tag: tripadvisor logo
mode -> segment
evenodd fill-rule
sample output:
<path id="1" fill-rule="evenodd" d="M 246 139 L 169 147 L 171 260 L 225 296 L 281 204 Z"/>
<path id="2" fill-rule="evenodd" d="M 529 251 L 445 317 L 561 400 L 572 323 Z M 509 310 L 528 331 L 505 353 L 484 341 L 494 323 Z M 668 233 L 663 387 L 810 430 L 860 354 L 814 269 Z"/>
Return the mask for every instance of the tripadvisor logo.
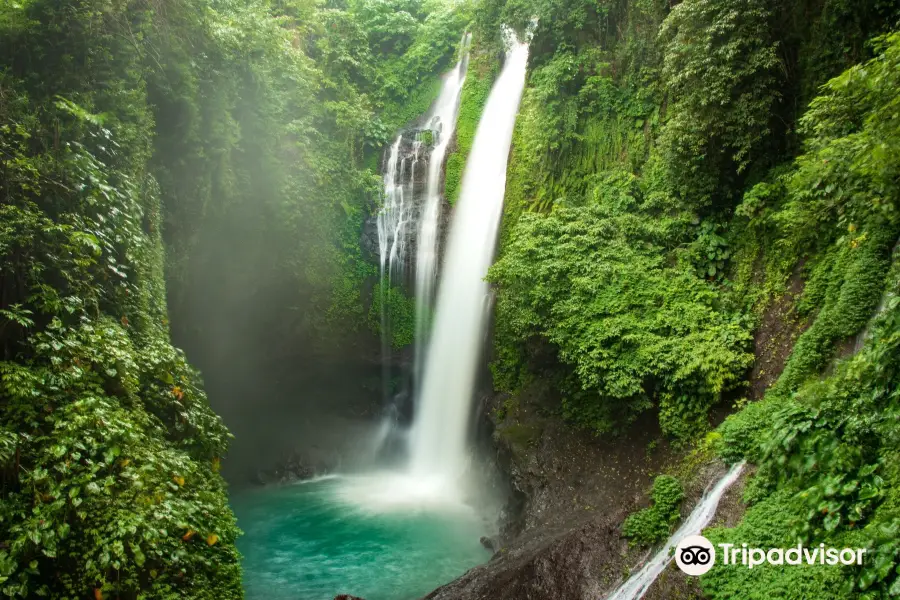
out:
<path id="1" fill-rule="evenodd" d="M 845 565 L 861 565 L 867 549 L 837 548 L 827 547 L 823 544 L 813 548 L 806 548 L 801 544 L 787 549 L 779 548 L 764 549 L 748 547 L 747 543 L 738 547 L 734 544 L 724 543 L 718 545 L 722 565 L 741 565 L 751 569 L 764 564 L 783 565 L 819 564 L 832 566 L 840 564 Z M 716 563 L 716 550 L 711 542 L 701 535 L 693 535 L 682 539 L 675 548 L 675 561 L 679 568 L 688 575 L 699 576 L 709 571 Z"/>
<path id="2" fill-rule="evenodd" d="M 701 575 L 709 571 L 715 563 L 715 551 L 712 543 L 701 535 L 693 535 L 682 539 L 678 544 L 675 551 L 675 557 L 676 563 L 680 569 L 688 575 L 697 576 Z"/>

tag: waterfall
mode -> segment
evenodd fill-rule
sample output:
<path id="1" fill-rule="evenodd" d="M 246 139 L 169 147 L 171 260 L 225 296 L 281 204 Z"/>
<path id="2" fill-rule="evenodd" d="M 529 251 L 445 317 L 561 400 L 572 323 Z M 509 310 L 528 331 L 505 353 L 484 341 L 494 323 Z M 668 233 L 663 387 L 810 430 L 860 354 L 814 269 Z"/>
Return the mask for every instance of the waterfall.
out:
<path id="1" fill-rule="evenodd" d="M 437 259 L 439 253 L 438 240 L 442 193 L 442 168 L 448 146 L 455 130 L 460 102 L 461 91 L 466 78 L 467 60 L 467 48 L 470 34 L 465 34 L 461 43 L 462 57 L 454 70 L 445 79 L 441 94 L 431 111 L 427 123 L 433 134 L 435 144 L 431 154 L 426 183 L 426 194 L 418 233 L 417 246 L 415 293 L 416 300 L 415 347 L 415 372 L 416 390 L 420 387 L 425 351 L 427 346 L 429 314 L 433 304 Z"/>
<path id="2" fill-rule="evenodd" d="M 638 600 L 642 598 L 657 577 L 674 558 L 672 551 L 677 545 L 679 541 L 688 536 L 699 534 L 711 521 L 716 512 L 719 503 L 726 490 L 739 478 L 745 464 L 741 462 L 733 466 L 712 488 L 706 492 L 692 512 L 675 533 L 669 538 L 664 546 L 641 569 L 607 597 L 607 600 Z"/>
<path id="3" fill-rule="evenodd" d="M 402 256 L 404 244 L 402 235 L 406 217 L 406 211 L 402 173 L 404 165 L 400 158 L 400 148 L 403 136 L 401 134 L 390 148 L 383 179 L 384 185 L 384 205 L 377 215 L 377 223 L 379 246 L 381 279 L 390 287 L 391 280 L 398 258 Z"/>
<path id="4" fill-rule="evenodd" d="M 423 340 L 427 337 L 428 314 L 431 309 L 438 251 L 442 190 L 442 167 L 448 146 L 454 132 L 467 65 L 469 34 L 464 34 L 460 46 L 460 59 L 454 68 L 444 76 L 439 96 L 421 122 L 421 128 L 400 134 L 387 151 L 383 166 L 383 206 L 376 216 L 380 277 L 379 288 L 383 394 L 386 404 L 376 448 L 387 447 L 397 435 L 398 400 L 391 388 L 392 328 L 388 307 L 393 286 L 405 286 L 414 276 L 416 304 L 414 380 L 419 381 L 424 350 Z M 421 184 L 417 185 L 421 164 L 425 163 L 424 195 Z M 411 251 L 415 253 L 414 268 L 406 255 Z M 430 143 L 426 145 L 423 132 L 430 132 Z"/>
<path id="5" fill-rule="evenodd" d="M 453 479 L 464 471 L 467 458 L 466 448 L 475 379 L 482 345 L 487 313 L 488 288 L 484 278 L 493 258 L 505 189 L 506 169 L 515 120 L 525 81 L 528 45 L 512 40 L 503 69 L 491 91 L 478 126 L 463 178 L 460 197 L 454 212 L 438 290 L 433 327 L 424 359 L 423 381 L 419 392 L 411 438 L 411 469 L 414 476 Z"/>
<path id="6" fill-rule="evenodd" d="M 387 296 L 390 290 L 392 274 L 395 269 L 394 261 L 397 254 L 395 250 L 398 238 L 402 231 L 403 213 L 403 183 L 398 181 L 398 167 L 402 134 L 390 147 L 383 178 L 384 190 L 384 204 L 376 219 L 378 239 L 380 279 L 379 284 L 380 306 L 380 322 L 382 350 L 382 383 L 384 396 L 388 398 L 390 385 L 390 349 L 391 343 L 390 324 L 386 310 Z"/>

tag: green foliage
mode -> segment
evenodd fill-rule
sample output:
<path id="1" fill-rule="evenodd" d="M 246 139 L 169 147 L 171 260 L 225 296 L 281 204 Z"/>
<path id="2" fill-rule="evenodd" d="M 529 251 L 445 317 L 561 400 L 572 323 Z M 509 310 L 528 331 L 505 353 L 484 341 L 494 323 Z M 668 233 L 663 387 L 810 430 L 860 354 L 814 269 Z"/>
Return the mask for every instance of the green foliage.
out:
<path id="1" fill-rule="evenodd" d="M 461 91 L 459 115 L 457 120 L 455 149 L 449 153 L 445 168 L 444 195 L 449 203 L 453 204 L 459 196 L 464 166 L 472 146 L 479 121 L 494 81 L 499 72 L 499 63 L 491 56 L 475 52 L 470 59 L 467 76 Z"/>
<path id="2" fill-rule="evenodd" d="M 695 240 L 691 243 L 690 252 L 690 259 L 700 277 L 719 278 L 724 277 L 727 262 L 731 254 L 727 241 L 721 234 L 723 228 L 709 221 L 703 221 L 699 226 L 699 231 Z"/>
<path id="3" fill-rule="evenodd" d="M 400 349 L 413 343 L 415 336 L 416 309 L 415 304 L 415 299 L 407 296 L 402 287 L 398 286 L 386 288 L 382 292 L 373 294 L 373 302 L 369 314 L 369 324 L 373 332 L 380 336 L 382 335 L 382 315 L 386 322 L 387 332 L 394 348 Z"/>
<path id="4" fill-rule="evenodd" d="M 669 475 L 661 475 L 655 478 L 651 494 L 652 505 L 629 516 L 623 524 L 623 535 L 639 545 L 652 545 L 666 538 L 671 532 L 672 527 L 680 517 L 679 511 L 684 495 L 684 490 L 679 480 Z"/>
<path id="5" fill-rule="evenodd" d="M 651 208 L 636 198 L 633 179 L 611 177 L 596 189 L 594 201 L 585 207 L 560 207 L 549 215 L 524 214 L 510 234 L 504 254 L 492 268 L 488 279 L 498 284 L 498 328 L 496 338 L 495 383 L 513 391 L 519 384 L 520 363 L 515 348 L 521 341 L 540 336 L 552 344 L 561 362 L 572 369 L 565 388 L 564 412 L 570 419 L 599 433 L 610 431 L 619 423 L 630 420 L 658 400 L 662 430 L 683 440 L 706 429 L 706 412 L 725 390 L 737 383 L 753 357 L 745 351 L 750 338 L 739 316 L 718 309 L 718 293 L 690 270 L 671 265 L 663 245 L 681 225 L 678 221 L 657 213 L 656 218 L 645 218 Z"/>
<path id="6" fill-rule="evenodd" d="M 871 58 L 873 48 L 870 41 L 873 37 L 889 33 L 900 24 L 900 6 L 895 2 L 884 2 L 880 0 L 824 0 L 821 4 L 821 9 L 811 24 L 804 21 L 808 16 L 788 14 L 789 19 L 795 19 L 802 24 L 802 42 L 799 59 L 803 75 L 800 82 L 800 96 L 803 107 L 819 93 L 820 86 L 847 68 Z"/>
<path id="7" fill-rule="evenodd" d="M 704 205 L 717 197 L 728 196 L 734 175 L 745 170 L 756 157 L 769 132 L 772 109 L 779 96 L 776 73 L 779 63 L 771 28 L 772 10 L 768 0 L 687 0 L 674 7 L 658 33 L 665 44 L 663 76 L 673 100 L 667 110 L 669 116 L 660 140 L 660 150 L 666 166 L 667 180 L 673 192 L 697 205 Z"/>
<path id="8" fill-rule="evenodd" d="M 745 459 L 755 462 L 759 458 L 764 438 L 774 418 L 774 414 L 778 409 L 778 404 L 774 400 L 766 399 L 758 402 L 750 403 L 738 412 L 730 415 L 717 430 L 722 436 L 722 443 L 719 451 L 721 455 L 727 462 L 732 463 Z"/>
<path id="9" fill-rule="evenodd" d="M 900 550 L 896 535 L 900 527 L 900 481 L 897 470 L 897 391 L 900 372 L 900 267 L 895 244 L 900 228 L 898 221 L 897 155 L 889 150 L 900 142 L 900 130 L 892 115 L 898 103 L 894 90 L 900 82 L 900 36 L 895 34 L 876 42 L 882 52 L 868 63 L 852 68 L 828 83 L 802 120 L 806 134 L 805 153 L 797 159 L 793 169 L 779 177 L 784 189 L 765 210 L 748 206 L 745 212 L 769 224 L 764 228 L 781 236 L 772 249 L 776 253 L 805 249 L 816 253 L 798 310 L 816 314 L 812 326 L 799 340 L 781 378 L 760 403 L 748 407 L 722 424 L 723 452 L 729 458 L 747 457 L 760 465 L 749 498 L 756 503 L 738 528 L 714 533 L 724 539 L 752 542 L 755 536 L 775 536 L 771 547 L 802 540 L 805 544 L 866 547 L 869 558 L 863 566 L 843 570 L 820 567 L 801 569 L 724 570 L 704 577 L 704 590 L 712 597 L 808 597 L 881 598 L 897 593 Z M 834 363 L 834 345 L 859 333 L 868 321 L 859 352 Z M 881 308 L 869 322 L 881 298 Z M 758 204 L 759 196 L 744 199 Z"/>
<path id="10" fill-rule="evenodd" d="M 0 107 L 0 195 L 5 199 L 0 209 L 0 287 L 4 290 L 0 329 L 0 462 L 3 472 L 0 500 L 0 588 L 7 597 L 81 598 L 99 594 L 167 598 L 241 598 L 239 557 L 234 542 L 238 532 L 217 467 L 231 437 L 218 417 L 211 412 L 197 374 L 169 342 L 162 269 L 158 188 L 144 170 L 149 142 L 149 120 L 136 115 L 132 121 L 94 113 L 68 99 L 40 102 L 27 97 L 22 82 L 2 75 L 0 89 L 10 101 Z M 119 144 L 118 131 L 133 144 L 128 148 Z"/>
<path id="11" fill-rule="evenodd" d="M 439 89 L 439 76 L 452 62 L 467 19 L 466 4 L 358 0 L 334 6 L 293 0 L 271 3 L 254 0 L 237 4 L 193 0 L 150 23 L 142 49 L 147 88 L 156 123 L 152 167 L 162 189 L 173 319 L 179 339 L 191 339 L 232 319 L 247 329 L 232 336 L 234 346 L 216 352 L 239 361 L 248 355 L 263 356 L 274 346 L 301 353 L 312 347 L 330 351 L 367 326 L 368 300 L 362 292 L 373 272 L 365 263 L 359 245 L 362 224 L 381 194 L 376 162 L 383 147 L 397 129 L 425 112 Z M 233 299 L 218 312 L 197 310 L 198 300 L 221 295 Z M 256 348 L 247 348 L 248 337 L 260 341 Z"/>
<path id="12" fill-rule="evenodd" d="M 438 76 L 425 81 L 416 88 L 400 103 L 388 105 L 382 117 L 386 124 L 386 130 L 393 131 L 422 117 L 439 95 L 442 81 Z"/>
<path id="13" fill-rule="evenodd" d="M 237 530 L 217 468 L 230 434 L 209 408 L 197 374 L 169 342 L 164 267 L 172 284 L 173 315 L 182 332 L 229 326 L 234 340 L 263 339 L 265 347 L 219 348 L 232 361 L 263 355 L 274 345 L 322 344 L 367 323 L 362 290 L 375 269 L 364 260 L 358 241 L 364 217 L 380 190 L 380 179 L 368 165 L 397 127 L 427 108 L 437 89 L 437 76 L 454 58 L 470 9 L 466 4 L 354 1 L 337 6 L 294 0 L 232 3 L 195 0 L 164 5 L 89 0 L 33 1 L 0 6 L 0 368 L 0 591 L 13 597 L 241 598 Z M 391 311 L 410 313 L 409 299 L 391 294 Z M 397 344 L 411 337 L 410 324 L 393 332 Z M 195 310 L 207 294 L 216 310 Z"/>
<path id="14" fill-rule="evenodd" d="M 798 339 L 790 359 L 773 393 L 792 391 L 807 378 L 818 372 L 834 355 L 836 343 L 855 335 L 866 324 L 879 301 L 888 264 L 886 257 L 893 242 L 892 229 L 878 229 L 873 232 L 880 240 L 868 240 L 856 247 L 846 244 L 823 256 L 822 262 L 816 265 L 799 306 L 808 310 L 811 304 L 819 309 L 818 315 L 810 328 Z"/>
<path id="15" fill-rule="evenodd" d="M 701 582 L 704 594 L 711 598 L 745 598 L 749 600 L 761 600 L 771 598 L 798 599 L 803 598 L 820 598 L 830 600 L 841 600 L 848 597 L 842 588 L 848 575 L 846 567 L 822 565 L 771 565 L 767 563 L 751 570 L 744 568 L 721 568 L 713 569 L 702 577 Z M 739 526 L 733 529 L 715 528 L 705 530 L 704 535 L 714 544 L 731 543 L 740 548 L 745 542 L 749 547 L 768 548 L 785 548 L 796 547 L 798 541 L 792 534 L 792 523 L 797 513 L 797 501 L 788 490 L 775 494 L 749 509 Z M 832 545 L 855 547 L 855 540 L 845 537 L 840 540 L 831 540 Z"/>
<path id="16" fill-rule="evenodd" d="M 886 590 L 895 582 L 889 570 L 900 560 L 900 545 L 886 541 L 898 521 L 897 505 L 896 442 L 899 434 L 895 412 L 898 345 L 900 338 L 900 304 L 896 295 L 900 287 L 900 263 L 895 262 L 890 280 L 891 295 L 881 316 L 876 319 L 869 339 L 859 353 L 841 362 L 827 379 L 807 383 L 788 401 L 773 393 L 761 405 L 752 405 L 725 423 L 724 434 L 728 450 L 742 452 L 760 464 L 756 485 L 756 496 L 790 498 L 789 520 L 781 525 L 792 537 L 810 543 L 827 542 L 849 532 L 860 531 L 860 545 L 878 553 L 861 571 L 851 575 L 846 593 L 855 585 L 857 590 L 879 589 Z M 763 520 L 772 518 L 770 504 L 763 500 L 756 508 Z M 749 434 L 753 444 L 741 439 L 737 427 Z M 738 532 L 727 532 L 731 539 L 737 539 Z"/>
<path id="17" fill-rule="evenodd" d="M 362 224 L 380 191 L 380 177 L 367 166 L 397 128 L 426 109 L 437 90 L 438 76 L 454 60 L 470 8 L 465 4 L 357 0 L 337 6 L 294 0 L 229 3 L 196 0 L 164 5 L 90 0 L 34 1 L 0 6 L 0 290 L 0 460 L 3 466 L 0 512 L 0 587 L 6 595 L 68 597 L 236 598 L 242 596 L 234 523 L 217 469 L 230 435 L 208 406 L 197 374 L 170 344 L 163 269 L 168 272 L 176 331 L 191 344 L 227 339 L 215 352 L 229 361 L 266 358 L 272 347 L 305 348 L 337 343 L 366 324 L 365 283 L 375 272 L 358 247 Z M 398 345 L 411 337 L 411 318 L 393 333 Z M 410 312 L 409 300 L 391 295 L 392 312 Z M 202 334 L 228 326 L 228 337 Z"/>
<path id="18" fill-rule="evenodd" d="M 658 91 L 651 80 L 652 66 L 641 66 L 640 72 L 617 78 L 613 75 L 619 66 L 615 61 L 628 62 L 630 49 L 623 50 L 623 56 L 614 57 L 598 48 L 586 48 L 576 54 L 563 45 L 555 54 L 530 73 L 515 131 L 508 180 L 506 228 L 523 210 L 547 211 L 557 202 L 578 202 L 580 198 L 591 193 L 600 173 L 620 169 L 637 172 L 646 159 L 651 135 L 659 121 Z M 641 36 L 636 32 L 635 43 L 639 43 Z"/>
<path id="19" fill-rule="evenodd" d="M 95 588 L 119 595 L 144 591 L 158 597 L 241 597 L 239 558 L 233 542 L 239 533 L 225 497 L 222 479 L 215 473 L 218 457 L 225 452 L 228 435 L 218 418 L 211 414 L 194 372 L 185 365 L 183 357 L 162 340 L 139 350 L 118 323 L 106 319 L 69 329 L 56 320 L 33 338 L 35 354 L 26 364 L 0 363 L 7 424 L 18 432 L 19 493 L 7 493 L 0 512 L 8 547 L 3 553 L 5 593 L 16 596 L 82 597 Z M 190 530 L 201 534 L 196 540 L 181 539 Z"/>
<path id="20" fill-rule="evenodd" d="M 862 115 L 894 82 L 884 76 L 864 84 L 852 73 L 828 85 L 849 98 L 818 99 L 798 128 L 808 142 L 796 166 L 784 152 L 796 147 L 791 130 L 803 107 L 783 104 L 782 98 L 795 99 L 799 65 L 811 66 L 793 54 L 809 39 L 809 23 L 794 10 L 761 0 L 725 2 L 690 0 L 671 6 L 663 2 L 596 3 L 577 0 L 485 2 L 475 22 L 508 22 L 521 29 L 532 16 L 540 17 L 531 47 L 529 75 L 514 135 L 499 259 L 490 279 L 499 285 L 493 371 L 497 388 L 514 392 L 535 371 L 558 382 L 564 392 L 564 413 L 599 432 L 655 404 L 665 431 L 683 439 L 703 429 L 706 412 L 725 390 L 738 385 L 751 358 L 746 353 L 749 329 L 806 257 L 809 283 L 796 318 L 816 321 L 801 340 L 781 385 L 788 390 L 820 370 L 835 355 L 835 346 L 860 330 L 877 303 L 895 230 L 886 195 L 894 194 L 892 151 L 876 149 L 877 139 L 893 140 L 886 111 L 869 121 Z M 882 6 L 862 16 L 853 33 L 883 29 L 891 9 Z M 841 141 L 815 128 L 838 128 L 856 123 L 856 142 Z M 827 6 L 808 7 L 816 22 L 828 21 Z M 751 444 L 741 432 L 748 423 L 736 423 L 729 435 Z M 690 335 L 707 340 L 681 345 L 673 339 Z M 786 140 L 773 140 L 773 133 L 788 132 Z M 622 205 L 622 188 L 633 201 Z M 528 212 L 550 213 L 538 219 Z M 842 119 L 851 108 L 857 116 Z"/>
<path id="21" fill-rule="evenodd" d="M 860 571 L 849 572 L 817 566 L 808 571 L 768 567 L 751 577 L 739 569 L 723 570 L 703 583 L 711 597 L 756 597 L 749 590 L 777 589 L 781 598 L 805 598 L 810 585 L 821 586 L 822 593 L 808 592 L 817 597 L 850 597 L 852 590 L 887 590 L 896 580 L 892 570 L 900 559 L 900 548 L 891 537 L 899 523 L 896 454 L 897 427 L 894 412 L 898 347 L 898 304 L 894 296 L 875 325 L 872 337 L 860 353 L 840 364 L 829 378 L 803 386 L 795 398 L 778 404 L 767 398 L 764 409 L 747 413 L 759 405 L 752 405 L 736 416 L 724 430 L 727 447 L 734 447 L 740 436 L 730 436 L 736 418 L 749 425 L 757 448 L 748 448 L 749 457 L 760 462 L 754 494 L 765 498 L 753 507 L 738 528 L 716 534 L 724 540 L 775 547 L 796 544 L 799 539 L 808 545 L 823 543 L 839 546 L 867 547 L 874 554 Z M 894 269 L 892 288 L 896 291 L 898 270 Z"/>

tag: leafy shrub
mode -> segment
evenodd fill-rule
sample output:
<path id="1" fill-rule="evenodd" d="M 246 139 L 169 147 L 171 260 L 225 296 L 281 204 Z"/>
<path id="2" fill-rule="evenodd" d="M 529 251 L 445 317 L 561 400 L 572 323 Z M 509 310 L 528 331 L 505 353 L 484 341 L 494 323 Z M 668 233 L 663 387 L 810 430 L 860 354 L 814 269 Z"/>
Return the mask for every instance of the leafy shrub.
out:
<path id="1" fill-rule="evenodd" d="M 415 335 L 415 300 L 406 295 L 402 287 L 396 286 L 388 288 L 381 293 L 376 289 L 369 315 L 369 325 L 377 335 L 382 335 L 382 314 L 385 320 L 384 324 L 390 337 L 391 345 L 398 349 L 413 343 Z"/>
<path id="2" fill-rule="evenodd" d="M 758 402 L 750 403 L 738 412 L 728 416 L 718 429 L 722 436 L 720 451 L 722 458 L 731 463 L 746 459 L 750 461 L 756 461 L 761 455 L 763 443 L 773 420 L 774 414 L 778 407 L 777 402 L 764 400 Z"/>
<path id="3" fill-rule="evenodd" d="M 776 598 L 788 600 L 798 600 L 802 598 L 821 598 L 827 600 L 842 600 L 848 597 L 842 589 L 848 570 L 839 566 L 816 565 L 771 565 L 767 563 L 749 570 L 745 568 L 716 568 L 702 576 L 701 583 L 704 594 L 711 598 L 734 598 L 759 599 Z M 733 529 L 711 528 L 704 531 L 704 535 L 714 544 L 731 543 L 740 548 L 742 544 L 762 548 L 784 548 L 795 547 L 798 541 L 792 534 L 792 526 L 797 514 L 797 503 L 791 491 L 785 490 L 769 497 L 748 509 L 740 525 Z"/>
<path id="4" fill-rule="evenodd" d="M 239 533 L 217 468 L 231 436 L 210 408 L 196 373 L 168 340 L 163 281 L 159 197 L 152 180 L 141 179 L 140 144 L 125 151 L 100 117 L 66 99 L 35 108 L 16 82 L 0 76 L 0 88 L 12 84 L 15 101 L 0 108 L 0 167 L 5 173 L 0 190 L 6 201 L 0 209 L 0 272 L 3 282 L 17 281 L 0 309 L 0 460 L 3 472 L 0 505 L 0 588 L 6 596 L 62 598 L 147 595 L 157 598 L 241 598 L 239 555 L 234 544 Z M 134 144 L 147 143 L 146 131 L 133 124 L 128 131 Z"/>
<path id="5" fill-rule="evenodd" d="M 881 53 L 869 63 L 852 68 L 828 83 L 803 118 L 806 151 L 782 177 L 783 199 L 759 214 L 777 234 L 773 252 L 816 251 L 806 289 L 798 304 L 799 310 L 815 315 L 815 321 L 797 343 L 783 375 L 761 403 L 749 405 L 722 425 L 724 455 L 733 458 L 745 456 L 759 463 L 750 498 L 755 503 L 737 529 L 709 532 L 711 538 L 778 547 L 797 543 L 868 548 L 866 563 L 851 568 L 791 567 L 712 571 L 703 578 L 704 591 L 713 598 L 747 597 L 822 598 L 883 598 L 900 591 L 897 567 L 900 562 L 900 477 L 896 466 L 898 440 L 897 393 L 900 370 L 900 259 L 891 251 L 898 234 L 898 154 L 883 151 L 900 145 L 900 125 L 890 115 L 895 110 L 900 60 L 900 34 L 876 41 Z M 835 344 L 858 333 L 869 323 L 858 352 L 835 362 Z"/>
<path id="6" fill-rule="evenodd" d="M 482 53 L 474 52 L 469 62 L 468 73 L 461 92 L 459 113 L 457 121 L 455 149 L 448 155 L 445 167 L 444 196 L 451 205 L 458 199 L 464 168 L 475 137 L 475 133 L 494 81 L 499 72 L 499 64 L 494 57 Z"/>
<path id="7" fill-rule="evenodd" d="M 752 358 L 745 350 L 750 337 L 739 316 L 718 310 L 718 293 L 689 269 L 669 265 L 662 244 L 675 224 L 668 218 L 648 219 L 639 215 L 638 204 L 627 181 L 598 187 L 597 202 L 585 207 L 561 207 L 549 215 L 523 214 L 511 232 L 503 254 L 489 273 L 489 279 L 498 285 L 498 323 L 494 369 L 495 381 L 515 388 L 521 368 L 519 346 L 538 336 L 553 345 L 561 362 L 571 368 L 571 376 L 565 388 L 564 413 L 572 420 L 599 433 L 632 419 L 658 399 L 662 429 L 682 440 L 704 430 L 707 411 L 724 390 L 738 381 Z"/>
<path id="8" fill-rule="evenodd" d="M 673 192 L 697 205 L 709 203 L 714 197 L 728 196 L 735 175 L 748 167 L 768 135 L 772 108 L 779 96 L 777 75 L 779 62 L 770 22 L 773 17 L 769 0 L 687 0 L 675 6 L 660 28 L 660 38 L 665 44 L 663 76 L 673 100 L 668 110 L 669 117 L 660 140 L 660 148 Z"/>
<path id="9" fill-rule="evenodd" d="M 651 496 L 653 504 L 649 507 L 630 515 L 623 524 L 623 535 L 639 545 L 652 545 L 668 537 L 671 532 L 672 526 L 678 521 L 680 506 L 684 497 L 683 487 L 677 478 L 667 475 L 659 475 L 654 481 Z"/>
<path id="10" fill-rule="evenodd" d="M 731 253 L 726 239 L 722 237 L 722 227 L 709 221 L 703 221 L 699 227 L 699 232 L 690 249 L 690 258 L 699 276 L 709 278 L 720 278 L 724 277 L 727 262 Z"/>

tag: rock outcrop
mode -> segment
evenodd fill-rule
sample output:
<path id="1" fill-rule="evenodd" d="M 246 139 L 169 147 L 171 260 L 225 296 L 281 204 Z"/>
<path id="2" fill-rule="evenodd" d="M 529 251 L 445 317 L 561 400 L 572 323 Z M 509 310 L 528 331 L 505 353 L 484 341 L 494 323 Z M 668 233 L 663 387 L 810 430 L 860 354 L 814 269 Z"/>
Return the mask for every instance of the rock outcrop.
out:
<path id="1" fill-rule="evenodd" d="M 506 471 L 515 490 L 509 509 L 510 515 L 498 539 L 489 540 L 496 551 L 491 560 L 426 596 L 431 600 L 549 600 L 603 598 L 649 556 L 651 551 L 632 547 L 621 535 L 621 525 L 627 515 L 648 504 L 647 494 L 654 475 L 682 460 L 683 453 L 672 448 L 662 439 L 655 419 L 648 417 L 620 435 L 600 439 L 574 429 L 549 409 L 560 401 L 550 384 L 537 382 L 510 402 L 503 396 L 494 397 L 491 413 L 503 417 L 495 420 L 494 440 L 501 468 Z M 702 461 L 687 486 L 682 515 L 689 513 L 709 483 L 724 473 L 724 466 L 713 460 Z M 654 584 L 647 597 L 666 598 L 665 588 Z M 666 574 L 668 584 L 683 587 L 692 583 Z M 739 491 L 729 491 L 731 499 L 740 498 Z"/>

